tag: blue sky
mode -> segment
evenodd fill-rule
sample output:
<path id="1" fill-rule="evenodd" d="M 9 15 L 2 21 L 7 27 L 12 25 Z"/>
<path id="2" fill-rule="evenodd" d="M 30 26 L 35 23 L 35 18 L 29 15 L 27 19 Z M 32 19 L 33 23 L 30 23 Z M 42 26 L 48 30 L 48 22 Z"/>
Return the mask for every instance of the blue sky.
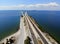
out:
<path id="1" fill-rule="evenodd" d="M 60 0 L 0 0 L 0 10 L 6 10 L 11 9 L 9 10 L 13 9 L 17 9 L 15 10 L 19 9 L 23 9 L 24 11 L 24 9 L 29 10 L 36 10 L 34 9 L 39 10 L 60 10 Z"/>

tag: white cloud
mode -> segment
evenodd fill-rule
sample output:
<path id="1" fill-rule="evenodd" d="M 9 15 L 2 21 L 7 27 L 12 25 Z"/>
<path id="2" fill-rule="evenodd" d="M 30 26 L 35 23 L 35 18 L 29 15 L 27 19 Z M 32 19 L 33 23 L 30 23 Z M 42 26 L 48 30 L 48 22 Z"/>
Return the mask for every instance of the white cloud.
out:
<path id="1" fill-rule="evenodd" d="M 31 6 L 34 7 L 32 6 L 36 7 L 41 7 L 42 6 L 47 7 L 45 6 L 56 7 L 60 5 L 55 2 L 50 2 L 52 3 L 42 4 L 38 4 L 30 5 L 31 8 Z"/>
<path id="2" fill-rule="evenodd" d="M 12 10 L 12 9 L 15 10 L 20 10 L 18 9 L 23 10 L 51 10 L 49 9 L 53 10 L 56 9 L 57 10 L 60 6 L 60 5 L 55 2 L 49 2 L 51 3 L 43 4 L 31 4 L 27 5 L 23 4 L 18 5 L 6 6 L 0 6 L 0 10 L 9 10 L 7 9 Z M 60 10 L 60 9 L 59 8 L 59 10 Z"/>
<path id="3" fill-rule="evenodd" d="M 53 6 L 58 6 L 60 5 L 55 2 L 52 2 L 46 5 Z"/>
<path id="4" fill-rule="evenodd" d="M 51 2 L 51 3 L 46 4 L 49 6 L 58 6 L 60 5 L 55 2 Z"/>

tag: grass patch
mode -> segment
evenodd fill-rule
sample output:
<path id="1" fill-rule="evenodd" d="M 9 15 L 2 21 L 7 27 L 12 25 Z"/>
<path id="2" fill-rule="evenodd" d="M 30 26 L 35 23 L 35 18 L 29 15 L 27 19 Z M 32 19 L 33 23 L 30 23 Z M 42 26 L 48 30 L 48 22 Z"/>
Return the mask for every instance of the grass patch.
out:
<path id="1" fill-rule="evenodd" d="M 26 41 L 25 39 L 24 44 L 31 44 L 31 40 L 27 35 Z"/>

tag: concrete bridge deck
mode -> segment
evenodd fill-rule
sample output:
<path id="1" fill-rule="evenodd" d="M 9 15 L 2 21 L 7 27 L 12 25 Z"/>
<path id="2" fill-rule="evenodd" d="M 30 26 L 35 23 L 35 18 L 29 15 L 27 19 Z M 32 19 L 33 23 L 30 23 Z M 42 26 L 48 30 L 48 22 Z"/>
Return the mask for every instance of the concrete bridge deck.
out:
<path id="1" fill-rule="evenodd" d="M 26 13 L 22 16 L 25 18 L 21 19 L 20 23 L 21 25 L 20 26 L 21 30 L 20 28 L 21 32 L 20 30 L 21 35 L 20 36 L 17 44 L 24 44 L 24 41 L 28 35 L 30 37 L 32 41 L 32 44 L 38 44 L 38 40 L 37 42 L 38 37 L 42 39 L 40 39 L 42 43 L 43 44 L 53 44 L 51 41 L 49 41 L 42 31 L 41 31 L 31 18 L 26 14 L 28 13 Z M 24 27 L 24 23 L 27 24 L 27 28 L 26 29 L 26 24 Z M 29 34 L 27 35 L 26 33 L 29 33 L 30 31 L 30 36 Z M 58 44 L 57 42 L 54 42 L 54 44 Z M 24 30 L 30 30 L 28 32 Z M 25 19 L 26 23 L 24 21 Z"/>

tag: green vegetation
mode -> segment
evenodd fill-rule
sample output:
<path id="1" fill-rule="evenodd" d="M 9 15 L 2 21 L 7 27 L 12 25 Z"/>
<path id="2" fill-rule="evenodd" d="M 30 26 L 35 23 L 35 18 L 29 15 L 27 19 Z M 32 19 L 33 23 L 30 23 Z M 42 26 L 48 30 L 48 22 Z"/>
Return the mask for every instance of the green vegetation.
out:
<path id="1" fill-rule="evenodd" d="M 27 35 L 26 41 L 25 39 L 24 44 L 31 44 L 31 40 Z"/>

